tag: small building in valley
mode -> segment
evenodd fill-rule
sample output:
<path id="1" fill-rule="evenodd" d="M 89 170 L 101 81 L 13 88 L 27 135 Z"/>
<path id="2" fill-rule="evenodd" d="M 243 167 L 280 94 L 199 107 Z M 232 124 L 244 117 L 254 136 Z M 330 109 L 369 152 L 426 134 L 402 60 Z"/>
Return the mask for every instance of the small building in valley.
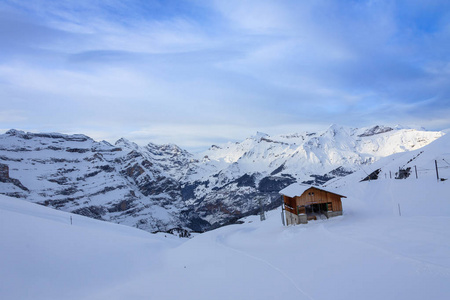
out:
<path id="1" fill-rule="evenodd" d="M 282 196 L 283 200 L 286 224 L 288 225 L 297 224 L 304 224 L 308 223 L 308 220 L 315 220 L 319 218 L 327 218 L 342 215 L 342 205 L 341 198 L 346 198 L 346 197 L 330 190 L 319 187 L 304 184 L 294 183 L 283 189 L 279 192 Z"/>

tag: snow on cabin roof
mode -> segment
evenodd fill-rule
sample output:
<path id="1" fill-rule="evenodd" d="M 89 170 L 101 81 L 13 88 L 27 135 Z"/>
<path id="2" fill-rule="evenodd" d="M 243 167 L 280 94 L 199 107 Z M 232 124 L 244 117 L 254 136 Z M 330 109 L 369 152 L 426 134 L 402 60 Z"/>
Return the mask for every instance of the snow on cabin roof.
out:
<path id="1" fill-rule="evenodd" d="M 346 197 L 340 194 L 337 190 L 335 191 L 316 186 L 309 185 L 297 183 L 293 183 L 280 191 L 279 193 L 286 196 L 291 197 L 301 196 L 304 192 L 310 188 L 314 188 L 327 192 L 339 195 L 346 198 Z"/>

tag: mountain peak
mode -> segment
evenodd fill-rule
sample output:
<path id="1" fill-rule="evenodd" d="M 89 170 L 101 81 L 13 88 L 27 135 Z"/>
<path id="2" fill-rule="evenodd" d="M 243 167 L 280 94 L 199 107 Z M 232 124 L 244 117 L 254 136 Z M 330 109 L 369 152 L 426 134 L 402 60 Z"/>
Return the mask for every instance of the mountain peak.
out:
<path id="1" fill-rule="evenodd" d="M 360 137 L 364 137 L 371 136 L 379 134 L 388 132 L 394 130 L 393 128 L 381 125 L 377 125 L 375 126 L 370 128 L 364 131 L 362 134 L 358 135 Z"/>
<path id="2" fill-rule="evenodd" d="M 8 130 L 5 134 L 13 136 L 18 136 L 27 134 L 23 131 L 14 129 L 9 129 L 11 130 Z"/>
<path id="3" fill-rule="evenodd" d="M 139 148 L 137 144 L 128 140 L 129 139 L 124 138 L 120 138 L 120 139 L 116 141 L 114 145 L 117 146 L 124 146 L 130 148 L 136 149 Z"/>
<path id="4" fill-rule="evenodd" d="M 343 127 L 338 125 L 334 123 L 332 124 L 328 127 L 327 131 L 332 130 L 339 130 Z"/>
<path id="5" fill-rule="evenodd" d="M 115 145 L 124 144 L 129 144 L 131 143 L 128 139 L 121 137 L 123 138 L 121 138 L 115 142 Z"/>
<path id="6" fill-rule="evenodd" d="M 210 150 L 216 150 L 223 149 L 221 147 L 216 145 L 212 145 L 209 149 Z"/>
<path id="7" fill-rule="evenodd" d="M 398 130 L 407 129 L 411 129 L 421 131 L 426 131 L 426 128 L 422 127 L 424 126 L 416 125 L 404 125 L 398 124 L 394 126 L 394 129 Z"/>
<path id="8" fill-rule="evenodd" d="M 330 135 L 334 137 L 335 136 L 339 133 L 346 132 L 345 128 L 342 126 L 335 124 L 333 124 L 328 127 L 328 128 L 322 135 L 322 136 L 326 135 Z"/>
<path id="9" fill-rule="evenodd" d="M 88 140 L 92 140 L 91 138 L 85 135 L 81 134 L 73 134 L 71 135 L 52 132 L 50 133 L 34 133 L 22 131 L 23 130 L 10 129 L 4 134 L 11 136 L 15 136 L 27 140 L 35 138 L 44 138 L 57 139 L 61 139 L 69 141 L 83 142 Z"/>
<path id="10" fill-rule="evenodd" d="M 262 138 L 270 137 L 269 136 L 269 135 L 265 133 L 257 131 L 257 133 L 255 135 L 251 136 L 252 139 L 259 140 Z"/>

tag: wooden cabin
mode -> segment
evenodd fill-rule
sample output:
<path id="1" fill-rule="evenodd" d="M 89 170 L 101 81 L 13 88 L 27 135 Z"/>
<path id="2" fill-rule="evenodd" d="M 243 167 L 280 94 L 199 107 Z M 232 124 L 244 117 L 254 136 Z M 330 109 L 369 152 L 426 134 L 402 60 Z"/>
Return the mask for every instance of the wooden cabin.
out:
<path id="1" fill-rule="evenodd" d="M 336 193 L 336 192 L 319 187 L 295 183 L 279 191 L 283 198 L 285 217 L 287 225 L 296 224 L 304 224 L 308 223 L 308 220 L 315 220 L 319 218 L 327 218 L 342 215 L 342 205 L 341 198 L 347 198 L 344 196 Z"/>

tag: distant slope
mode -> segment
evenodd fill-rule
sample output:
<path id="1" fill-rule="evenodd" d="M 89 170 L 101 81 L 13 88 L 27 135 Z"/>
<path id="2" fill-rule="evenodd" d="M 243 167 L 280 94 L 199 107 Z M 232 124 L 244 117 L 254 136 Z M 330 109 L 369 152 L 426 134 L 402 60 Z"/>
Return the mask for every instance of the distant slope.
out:
<path id="1" fill-rule="evenodd" d="M 408 178 L 396 180 L 406 180 L 420 184 L 423 182 L 433 183 L 438 181 L 437 176 L 442 180 L 450 180 L 450 136 L 448 134 L 419 149 L 412 151 L 399 153 L 380 159 L 376 162 L 367 166 L 360 166 L 358 171 L 344 178 L 339 178 L 330 181 L 325 185 L 335 187 L 342 187 L 367 178 L 369 174 L 377 173 L 378 181 L 389 180 L 394 180 L 399 175 L 399 168 L 406 171 Z"/>
<path id="2" fill-rule="evenodd" d="M 181 200 L 181 185 L 179 181 L 184 169 L 189 167 L 190 154 L 173 145 L 163 145 L 159 146 L 151 144 L 143 148 L 123 139 L 112 145 L 106 142 L 97 142 L 84 135 L 67 135 L 55 133 L 42 134 L 26 133 L 22 131 L 12 130 L 0 136 L 0 169 L 6 170 L 0 174 L 0 193 L 25 199 L 66 211 L 72 212 L 90 217 L 142 228 L 149 231 L 166 230 L 187 224 L 179 216 L 185 207 Z M 20 187 L 18 183 L 24 186 L 26 190 Z"/>

